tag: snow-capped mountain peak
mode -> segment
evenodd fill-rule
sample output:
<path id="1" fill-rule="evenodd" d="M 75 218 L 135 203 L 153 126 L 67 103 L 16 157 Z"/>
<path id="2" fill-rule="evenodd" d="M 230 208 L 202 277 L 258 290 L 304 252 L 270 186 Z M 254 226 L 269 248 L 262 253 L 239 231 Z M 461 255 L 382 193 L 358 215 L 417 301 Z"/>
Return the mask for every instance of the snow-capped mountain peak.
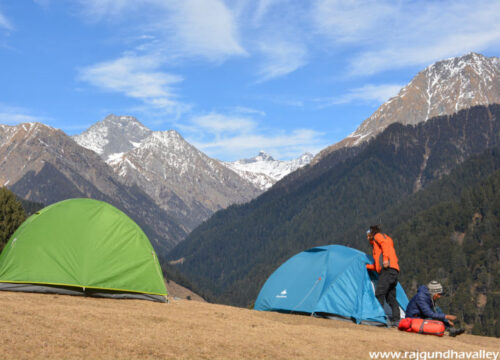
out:
<path id="1" fill-rule="evenodd" d="M 286 161 L 276 160 L 270 155 L 263 151 L 260 151 L 258 155 L 252 158 L 239 160 L 232 162 L 223 162 L 227 167 L 236 172 L 241 176 L 249 181 L 250 181 L 263 190 L 267 190 L 275 183 L 280 180 L 285 176 L 303 166 L 307 165 L 313 157 L 311 153 L 306 153 L 295 159 Z"/>
<path id="2" fill-rule="evenodd" d="M 261 150 L 258 154 L 257 156 L 250 158 L 243 159 L 236 161 L 237 163 L 242 164 L 250 164 L 259 162 L 274 161 L 276 160 L 270 155 L 265 152 L 266 151 Z"/>
<path id="3" fill-rule="evenodd" d="M 80 135 L 73 136 L 73 139 L 80 145 L 94 151 L 107 161 L 112 161 L 118 157 L 118 154 L 127 152 L 134 148 L 138 147 L 142 141 L 153 132 L 147 128 L 135 118 L 131 116 L 118 116 L 111 114 L 101 121 L 96 123 Z"/>
<path id="4" fill-rule="evenodd" d="M 378 133 L 393 122 L 400 122 L 404 124 L 416 124 L 437 116 L 454 113 L 462 109 L 476 105 L 484 105 L 500 101 L 500 59 L 496 57 L 489 58 L 476 53 L 470 53 L 461 57 L 451 58 L 434 63 L 416 75 L 408 85 L 402 88 L 398 95 L 384 103 L 371 117 L 364 121 L 361 125 L 350 137 L 356 138 L 355 144 Z M 413 111 L 407 111 L 409 107 L 413 108 Z"/>
<path id="5" fill-rule="evenodd" d="M 258 155 L 253 159 L 256 161 L 275 161 L 275 160 L 272 156 L 268 154 L 264 151 L 260 151 Z"/>
<path id="6" fill-rule="evenodd" d="M 451 58 L 436 62 L 418 73 L 409 84 L 402 88 L 397 96 L 393 97 L 383 104 L 351 134 L 341 141 L 321 151 L 312 162 L 315 163 L 328 154 L 338 149 L 345 147 L 356 146 L 369 140 L 393 123 L 401 123 L 405 125 L 414 125 L 432 118 L 443 115 L 451 115 L 463 109 L 478 105 L 486 105 L 500 102 L 500 57 L 488 57 L 475 53 L 469 53 L 463 56 Z"/>

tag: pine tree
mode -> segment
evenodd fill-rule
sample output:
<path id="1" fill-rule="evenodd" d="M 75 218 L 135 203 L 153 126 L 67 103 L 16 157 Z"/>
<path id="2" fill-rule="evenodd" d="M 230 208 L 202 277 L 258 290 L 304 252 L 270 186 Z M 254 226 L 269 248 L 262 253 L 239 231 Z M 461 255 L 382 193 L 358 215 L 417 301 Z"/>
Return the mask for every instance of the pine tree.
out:
<path id="1" fill-rule="evenodd" d="M 3 186 L 0 190 L 0 250 L 3 248 L 13 233 L 26 218 L 25 212 L 21 204 L 13 193 Z"/>

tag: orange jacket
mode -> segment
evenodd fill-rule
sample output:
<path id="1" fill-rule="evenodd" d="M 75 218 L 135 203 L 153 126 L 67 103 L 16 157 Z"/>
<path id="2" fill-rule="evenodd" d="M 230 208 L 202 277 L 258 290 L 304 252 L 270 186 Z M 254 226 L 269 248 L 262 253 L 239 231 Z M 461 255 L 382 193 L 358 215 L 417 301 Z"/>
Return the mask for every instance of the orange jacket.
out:
<path id="1" fill-rule="evenodd" d="M 395 251 L 393 241 L 387 234 L 378 233 L 374 236 L 374 240 L 369 241 L 373 247 L 373 256 L 375 263 L 373 264 L 367 264 L 366 267 L 369 270 L 375 270 L 378 274 L 382 270 L 384 261 L 389 261 L 389 267 L 397 270 L 398 272 L 400 269 L 398 263 L 398 259 Z"/>

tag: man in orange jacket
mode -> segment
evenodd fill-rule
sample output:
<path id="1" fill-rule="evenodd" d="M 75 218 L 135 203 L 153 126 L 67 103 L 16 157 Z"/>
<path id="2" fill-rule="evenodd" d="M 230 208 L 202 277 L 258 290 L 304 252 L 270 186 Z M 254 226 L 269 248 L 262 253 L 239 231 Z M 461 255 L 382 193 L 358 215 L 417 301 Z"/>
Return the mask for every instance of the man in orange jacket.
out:
<path id="1" fill-rule="evenodd" d="M 400 312 L 399 305 L 396 299 L 396 286 L 398 282 L 399 270 L 398 259 L 394 247 L 393 241 L 388 235 L 381 233 L 379 225 L 372 225 L 367 233 L 367 237 L 373 248 L 373 252 L 374 264 L 366 264 L 367 269 L 379 273 L 379 277 L 375 291 L 375 296 L 382 306 L 384 305 L 384 300 L 386 300 L 392 310 L 391 325 L 396 326 L 400 319 Z"/>

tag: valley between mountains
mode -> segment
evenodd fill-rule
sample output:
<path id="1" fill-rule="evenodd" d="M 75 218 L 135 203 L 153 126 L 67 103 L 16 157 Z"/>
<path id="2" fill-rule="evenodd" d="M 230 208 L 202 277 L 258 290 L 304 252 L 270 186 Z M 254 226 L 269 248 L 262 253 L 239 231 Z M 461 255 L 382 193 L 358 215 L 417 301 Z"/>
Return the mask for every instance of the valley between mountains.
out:
<path id="1" fill-rule="evenodd" d="M 500 152 L 500 58 L 470 53 L 463 56 L 438 61 L 419 72 L 397 95 L 383 104 L 350 135 L 316 154 L 305 153 L 295 159 L 277 160 L 264 151 L 251 158 L 226 163 L 209 157 L 187 141 L 176 130 L 152 131 L 132 116 L 111 114 L 77 135 L 70 136 L 62 131 L 40 123 L 0 125 L 0 182 L 20 198 L 45 205 L 73 197 L 88 197 L 108 202 L 125 212 L 142 227 L 159 255 L 167 278 L 180 283 L 212 302 L 247 307 L 252 305 L 264 281 L 282 262 L 296 253 L 318 245 L 341 244 L 369 251 L 364 235 L 368 225 L 378 223 L 395 239 L 402 266 L 401 281 L 411 297 L 419 284 L 436 277 L 454 294 L 443 303 L 444 309 L 460 315 L 469 333 L 500 337 L 500 237 Z"/>

